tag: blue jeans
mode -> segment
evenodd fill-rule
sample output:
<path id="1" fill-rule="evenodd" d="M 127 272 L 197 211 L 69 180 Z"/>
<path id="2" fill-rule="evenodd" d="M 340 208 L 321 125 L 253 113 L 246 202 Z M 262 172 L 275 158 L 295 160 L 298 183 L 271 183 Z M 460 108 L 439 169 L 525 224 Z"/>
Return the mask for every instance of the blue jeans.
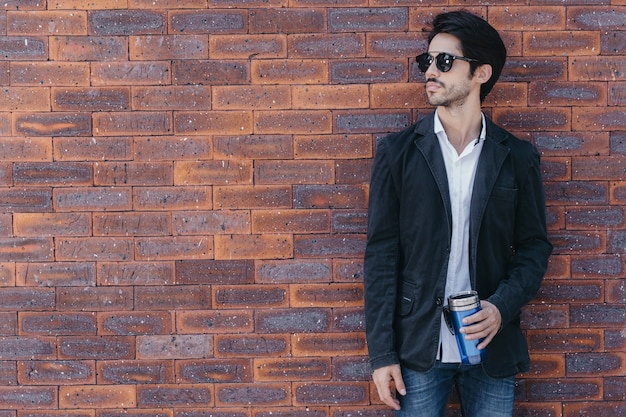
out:
<path id="1" fill-rule="evenodd" d="M 396 412 L 396 417 L 443 417 L 450 391 L 456 381 L 463 417 L 511 417 L 513 412 L 514 394 L 514 377 L 499 379 L 489 377 L 483 370 L 481 365 L 466 365 L 451 363 L 442 363 L 438 361 L 433 369 L 424 373 L 403 368 L 402 373 L 407 392 L 405 396 L 398 395 L 400 402 L 401 410 Z"/>

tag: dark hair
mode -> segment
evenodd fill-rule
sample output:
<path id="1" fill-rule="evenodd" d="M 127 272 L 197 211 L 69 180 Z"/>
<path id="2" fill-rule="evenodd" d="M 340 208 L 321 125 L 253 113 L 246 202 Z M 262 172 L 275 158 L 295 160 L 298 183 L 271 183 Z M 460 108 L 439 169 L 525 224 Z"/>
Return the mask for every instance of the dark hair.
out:
<path id="1" fill-rule="evenodd" d="M 433 26 L 428 38 L 429 44 L 436 35 L 442 33 L 449 34 L 459 39 L 463 56 L 475 59 L 480 62 L 470 62 L 470 70 L 472 76 L 477 67 L 483 64 L 490 64 L 492 68 L 492 77 L 481 86 L 480 99 L 482 103 L 499 78 L 506 59 L 506 48 L 496 29 L 483 19 L 476 15 L 464 10 L 438 14 L 433 21 Z"/>

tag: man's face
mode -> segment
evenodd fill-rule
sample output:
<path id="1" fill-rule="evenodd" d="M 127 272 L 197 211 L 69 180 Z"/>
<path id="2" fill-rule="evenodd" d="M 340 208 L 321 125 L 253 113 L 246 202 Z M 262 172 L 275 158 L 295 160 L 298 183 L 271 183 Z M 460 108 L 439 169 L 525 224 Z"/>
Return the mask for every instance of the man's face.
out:
<path id="1" fill-rule="evenodd" d="M 475 94 L 479 97 L 480 89 L 480 85 L 470 73 L 470 63 L 459 59 L 455 59 L 450 70 L 446 72 L 441 71 L 436 67 L 436 58 L 425 73 L 426 81 L 425 88 L 429 103 L 434 106 L 453 107 L 463 106 L 471 94 Z M 440 33 L 433 38 L 427 51 L 434 57 L 442 53 L 447 53 L 456 56 L 463 56 L 458 39 L 452 35 L 444 33 Z"/>

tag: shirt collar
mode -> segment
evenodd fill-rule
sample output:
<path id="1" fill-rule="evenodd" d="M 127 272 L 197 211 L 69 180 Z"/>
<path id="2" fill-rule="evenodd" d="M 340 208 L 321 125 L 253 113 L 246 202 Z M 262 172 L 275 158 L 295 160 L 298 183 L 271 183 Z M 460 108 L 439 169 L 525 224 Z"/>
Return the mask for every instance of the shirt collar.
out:
<path id="1" fill-rule="evenodd" d="M 442 133 L 446 134 L 438 114 L 438 110 L 435 110 L 434 121 L 434 132 L 438 137 Z M 482 124 L 480 136 L 475 140 L 474 145 L 477 145 L 486 138 L 486 122 L 484 113 L 481 112 Z M 447 138 L 447 134 L 445 137 Z"/>

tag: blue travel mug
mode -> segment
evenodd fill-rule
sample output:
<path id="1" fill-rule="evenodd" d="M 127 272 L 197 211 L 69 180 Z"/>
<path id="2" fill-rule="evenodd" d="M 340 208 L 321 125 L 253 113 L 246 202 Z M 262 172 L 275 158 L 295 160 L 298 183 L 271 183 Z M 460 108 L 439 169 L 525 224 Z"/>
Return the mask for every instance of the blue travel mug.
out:
<path id="1" fill-rule="evenodd" d="M 464 291 L 448 297 L 448 307 L 450 318 L 461 359 L 463 364 L 468 364 L 473 365 L 481 363 L 484 358 L 484 349 L 478 349 L 477 346 L 482 339 L 478 340 L 466 340 L 464 334 L 460 333 L 460 329 L 463 325 L 462 320 L 466 317 L 472 315 L 480 310 L 480 301 L 476 291 Z"/>

